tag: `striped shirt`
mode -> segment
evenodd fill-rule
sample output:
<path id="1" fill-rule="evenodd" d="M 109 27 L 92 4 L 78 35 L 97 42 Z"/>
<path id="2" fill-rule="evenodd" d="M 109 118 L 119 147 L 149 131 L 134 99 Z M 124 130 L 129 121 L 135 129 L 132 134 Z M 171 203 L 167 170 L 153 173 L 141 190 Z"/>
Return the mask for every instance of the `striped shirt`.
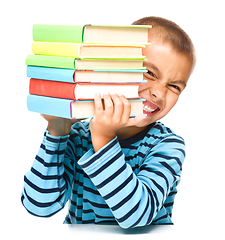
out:
<path id="1" fill-rule="evenodd" d="M 177 191 L 176 187 L 180 181 L 182 166 L 185 156 L 185 145 L 183 139 L 159 122 L 151 124 L 143 131 L 130 138 L 118 140 L 116 137 L 110 142 L 97 152 L 94 152 L 92 144 L 89 126 L 89 121 L 74 123 L 68 136 L 60 137 L 51 136 L 46 129 L 38 154 L 37 153 L 32 168 L 24 175 L 24 186 L 21 199 L 23 204 L 27 211 L 36 216 L 45 217 L 50 217 L 62 209 L 69 199 L 69 210 L 64 222 L 69 224 L 78 223 L 117 223 L 123 228 L 130 228 L 152 224 L 173 224 L 171 219 L 174 200 Z"/>

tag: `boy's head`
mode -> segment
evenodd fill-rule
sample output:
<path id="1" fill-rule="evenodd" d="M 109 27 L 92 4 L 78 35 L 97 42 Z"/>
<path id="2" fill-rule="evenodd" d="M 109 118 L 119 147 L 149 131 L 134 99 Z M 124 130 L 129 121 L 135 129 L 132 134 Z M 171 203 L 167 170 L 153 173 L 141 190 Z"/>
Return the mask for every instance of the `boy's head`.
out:
<path id="1" fill-rule="evenodd" d="M 169 20 L 159 17 L 146 17 L 133 22 L 133 25 L 152 25 L 152 29 L 149 30 L 149 42 L 152 43 L 155 41 L 161 41 L 164 43 L 169 43 L 173 50 L 174 50 L 181 53 L 181 52 L 185 54 L 189 57 L 192 64 L 192 70 L 194 69 L 196 61 L 195 49 L 193 44 L 187 33 L 179 26 L 175 23 Z"/>
<path id="2" fill-rule="evenodd" d="M 176 103 L 181 93 L 185 88 L 189 78 L 194 68 L 196 60 L 195 57 L 195 50 L 192 42 L 188 35 L 176 24 L 168 20 L 157 17 L 148 17 L 138 20 L 133 23 L 135 25 L 152 25 L 152 27 L 149 31 L 149 39 L 150 45 L 143 49 L 143 55 L 145 55 L 148 60 L 143 62 L 148 72 L 144 74 L 144 79 L 148 81 L 139 87 L 139 96 L 147 101 L 144 102 L 144 112 L 147 116 L 139 126 L 145 126 L 166 116 Z"/>

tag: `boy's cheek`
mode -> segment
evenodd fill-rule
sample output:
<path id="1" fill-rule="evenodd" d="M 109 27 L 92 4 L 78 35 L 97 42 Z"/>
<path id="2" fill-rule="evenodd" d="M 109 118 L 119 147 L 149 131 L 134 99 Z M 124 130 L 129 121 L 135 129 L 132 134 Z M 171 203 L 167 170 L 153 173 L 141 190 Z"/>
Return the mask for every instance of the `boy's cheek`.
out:
<path id="1" fill-rule="evenodd" d="M 148 88 L 149 86 L 150 88 L 150 86 L 149 82 L 144 82 L 146 83 L 141 83 L 139 86 L 139 91 L 141 91 Z"/>

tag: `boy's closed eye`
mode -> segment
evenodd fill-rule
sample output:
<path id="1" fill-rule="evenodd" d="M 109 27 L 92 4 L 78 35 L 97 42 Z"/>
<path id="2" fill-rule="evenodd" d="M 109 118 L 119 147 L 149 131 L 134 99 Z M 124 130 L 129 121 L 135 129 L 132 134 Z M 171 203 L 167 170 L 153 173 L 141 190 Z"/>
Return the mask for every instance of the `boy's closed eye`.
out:
<path id="1" fill-rule="evenodd" d="M 151 77 L 155 77 L 154 73 L 149 70 L 147 70 L 147 74 L 153 76 Z"/>
<path id="2" fill-rule="evenodd" d="M 174 92 L 175 91 L 181 92 L 181 88 L 180 87 L 176 85 L 170 84 L 169 87 L 173 88 Z"/>
<path id="3" fill-rule="evenodd" d="M 144 76 L 148 79 L 154 80 L 152 79 L 156 78 L 156 76 L 152 71 L 148 70 L 146 71 L 148 72 L 144 73 Z"/>

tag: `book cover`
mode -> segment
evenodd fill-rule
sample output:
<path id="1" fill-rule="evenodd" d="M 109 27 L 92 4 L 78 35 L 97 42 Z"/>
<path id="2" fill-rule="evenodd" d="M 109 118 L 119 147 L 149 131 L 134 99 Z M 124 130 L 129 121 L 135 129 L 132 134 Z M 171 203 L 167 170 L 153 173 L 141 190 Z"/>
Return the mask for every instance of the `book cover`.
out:
<path id="1" fill-rule="evenodd" d="M 76 58 L 87 59 L 136 59 L 145 60 L 146 57 L 142 55 L 142 49 L 146 45 L 135 45 L 131 46 L 123 45 L 104 45 L 86 44 L 70 43 L 36 42 L 32 42 L 32 50 L 33 54 L 40 55 L 56 56 Z"/>
<path id="2" fill-rule="evenodd" d="M 38 95 L 51 97 L 67 99 L 76 100 L 93 100 L 95 93 L 100 93 L 103 98 L 103 94 L 108 92 L 111 93 L 115 93 L 124 95 L 128 99 L 139 99 L 138 90 L 140 83 L 125 83 L 127 84 L 119 83 L 104 83 L 106 84 L 100 83 L 75 83 L 77 84 L 71 83 L 51 81 L 38 79 L 30 79 L 29 89 L 29 93 L 34 95 Z"/>
<path id="3" fill-rule="evenodd" d="M 33 24 L 33 41 L 54 42 L 81 43 L 115 43 L 138 44 L 148 44 L 148 29 L 153 26 L 147 25 L 131 25 L 127 26 L 105 25 L 93 25 L 89 24 L 85 25 L 60 25 L 38 24 Z"/>
<path id="4" fill-rule="evenodd" d="M 67 69 L 55 68 L 45 67 L 31 66 L 27 66 L 27 77 L 32 78 L 49 80 L 67 82 L 72 82 L 70 83 L 79 82 L 90 82 L 101 83 L 99 82 L 106 83 L 104 82 L 115 83 L 119 82 L 123 83 L 138 82 L 143 82 L 143 73 L 148 71 L 146 70 L 131 69 L 123 70 L 118 69 L 96 70 L 79 70 Z"/>
<path id="5" fill-rule="evenodd" d="M 81 119 L 86 118 L 93 117 L 95 112 L 94 103 L 94 101 L 76 101 L 65 99 L 54 98 L 34 95 L 28 95 L 27 98 L 27 107 L 29 111 L 45 114 L 54 116 L 59 117 L 71 119 Z M 129 100 L 131 104 L 131 117 L 135 116 L 139 114 L 143 114 L 143 106 L 141 98 L 140 100 Z"/>

